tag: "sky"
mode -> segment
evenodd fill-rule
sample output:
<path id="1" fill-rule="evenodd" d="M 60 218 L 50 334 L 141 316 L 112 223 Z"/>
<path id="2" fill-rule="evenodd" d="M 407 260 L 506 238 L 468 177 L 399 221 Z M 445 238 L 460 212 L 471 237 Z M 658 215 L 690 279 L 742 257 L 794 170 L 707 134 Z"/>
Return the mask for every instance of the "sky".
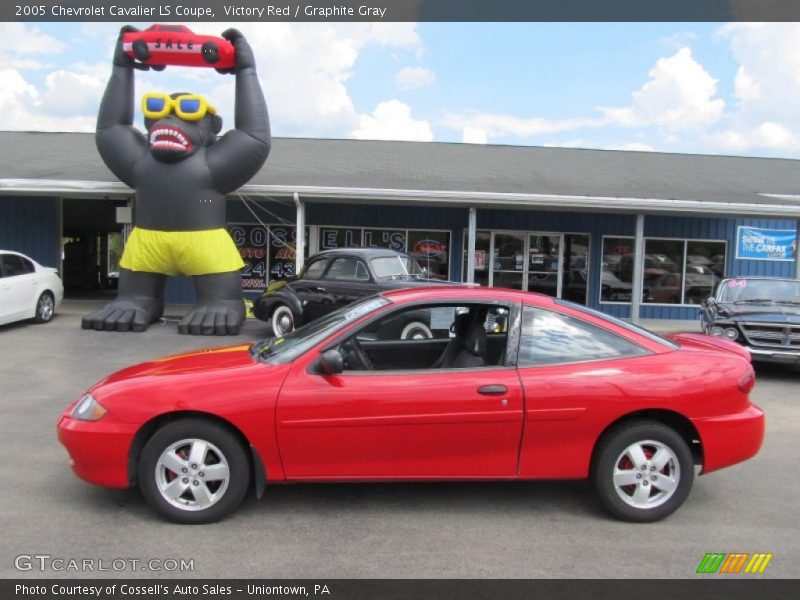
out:
<path id="1" fill-rule="evenodd" d="M 198 33 L 217 35 L 232 24 L 241 30 L 253 46 L 275 136 L 374 139 L 547 146 L 800 158 L 800 23 L 622 23 L 196 23 L 189 26 Z M 93 131 L 98 105 L 110 71 L 112 51 L 120 23 L 0 23 L 0 130 Z M 234 78 L 208 69 L 169 67 L 163 72 L 137 72 L 137 97 L 147 91 L 187 91 L 204 94 L 230 126 L 233 122 Z"/>

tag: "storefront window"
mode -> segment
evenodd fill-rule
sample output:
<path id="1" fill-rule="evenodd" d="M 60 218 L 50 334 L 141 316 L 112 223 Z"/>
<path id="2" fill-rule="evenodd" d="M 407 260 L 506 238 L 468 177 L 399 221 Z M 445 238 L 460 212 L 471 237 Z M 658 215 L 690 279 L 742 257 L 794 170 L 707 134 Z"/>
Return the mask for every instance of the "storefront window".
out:
<path id="1" fill-rule="evenodd" d="M 726 258 L 726 243 L 717 241 L 687 241 L 684 301 L 684 304 L 698 304 L 710 295 L 718 282 L 724 277 Z"/>
<path id="2" fill-rule="evenodd" d="M 680 304 L 682 296 L 682 267 L 685 241 L 680 240 L 645 239 L 644 287 L 645 291 L 642 298 L 643 302 L 666 304 Z M 630 267 L 632 275 L 633 261 L 630 259 Z"/>
<path id="3" fill-rule="evenodd" d="M 360 228 L 321 227 L 319 230 L 319 244 L 320 250 L 324 250 L 340 248 L 360 247 L 362 238 Z"/>
<path id="4" fill-rule="evenodd" d="M 654 304 L 698 304 L 708 296 L 724 275 L 726 260 L 726 243 L 721 241 L 695 241 L 647 238 L 645 242 L 645 251 L 642 302 Z M 603 241 L 603 262 L 601 302 L 630 302 L 633 273 L 633 238 L 621 237 L 605 237 Z"/>
<path id="5" fill-rule="evenodd" d="M 420 265 L 425 269 L 428 276 L 437 279 L 447 280 L 449 276 L 449 243 L 450 233 L 446 231 L 408 231 L 407 252 L 415 258 Z"/>
<path id="6" fill-rule="evenodd" d="M 397 251 L 402 252 L 406 250 L 406 230 L 368 229 L 364 229 L 362 235 L 362 247 L 386 248 Z"/>
<path id="7" fill-rule="evenodd" d="M 632 263 L 634 238 L 620 237 L 604 237 L 603 242 L 603 256 L 601 280 L 601 302 L 631 302 Z"/>

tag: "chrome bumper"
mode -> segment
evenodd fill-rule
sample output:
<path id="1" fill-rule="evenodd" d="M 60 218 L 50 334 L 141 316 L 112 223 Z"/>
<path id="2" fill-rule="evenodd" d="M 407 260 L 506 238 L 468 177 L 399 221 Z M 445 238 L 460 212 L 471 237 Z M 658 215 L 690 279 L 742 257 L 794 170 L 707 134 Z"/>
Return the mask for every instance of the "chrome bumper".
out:
<path id="1" fill-rule="evenodd" d="M 748 351 L 754 361 L 771 362 L 787 364 L 796 363 L 800 364 L 800 351 L 783 350 L 775 349 L 757 348 L 750 346 L 744 346 Z"/>

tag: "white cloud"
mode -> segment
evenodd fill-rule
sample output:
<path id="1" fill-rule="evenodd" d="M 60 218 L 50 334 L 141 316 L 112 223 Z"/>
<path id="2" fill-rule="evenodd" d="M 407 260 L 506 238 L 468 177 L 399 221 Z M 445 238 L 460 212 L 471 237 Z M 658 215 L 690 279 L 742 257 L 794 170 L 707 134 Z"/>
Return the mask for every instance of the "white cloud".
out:
<path id="1" fill-rule="evenodd" d="M 531 139 L 541 135 L 616 126 L 629 128 L 658 127 L 669 135 L 673 132 L 704 130 L 720 120 L 724 112 L 725 102 L 716 96 L 718 83 L 692 56 L 691 50 L 684 46 L 671 56 L 660 58 L 649 72 L 649 80 L 631 94 L 631 104 L 623 107 L 599 107 L 600 117 L 580 117 L 560 119 L 549 119 L 541 117 L 522 117 L 508 114 L 474 111 L 446 114 L 439 123 L 444 127 L 462 131 L 462 137 L 467 129 L 484 139 L 508 136 L 524 139 Z M 652 150 L 651 146 L 644 144 L 641 149 Z"/>
<path id="2" fill-rule="evenodd" d="M 95 112 L 99 100 L 102 95 L 105 86 L 103 82 L 97 78 L 90 75 L 60 69 L 50 73 L 45 78 L 46 89 L 39 96 L 36 103 L 36 109 L 54 116 L 69 116 L 90 115 Z"/>
<path id="3" fill-rule="evenodd" d="M 22 55 L 34 54 L 39 55 L 57 54 L 67 50 L 67 45 L 56 38 L 44 33 L 36 27 L 29 27 L 23 23 L 11 22 L 2 22 L 0 26 L 0 52 Z"/>
<path id="4" fill-rule="evenodd" d="M 351 132 L 351 136 L 358 139 L 418 141 L 433 141 L 433 133 L 428 122 L 423 120 L 415 120 L 412 115 L 410 107 L 404 103 L 397 100 L 391 100 L 379 103 L 371 115 L 362 115 L 358 117 L 358 127 Z"/>
<path id="5" fill-rule="evenodd" d="M 480 144 L 488 144 L 488 134 L 486 130 L 475 126 L 467 125 L 463 127 L 462 134 L 462 139 L 463 143 Z"/>
<path id="6" fill-rule="evenodd" d="M 605 124 L 601 119 L 582 118 L 551 120 L 539 117 L 521 117 L 507 114 L 482 112 L 473 110 L 460 113 L 448 113 L 440 120 L 440 124 L 446 128 L 464 131 L 468 129 L 477 135 L 481 135 L 487 139 L 491 137 L 510 136 L 521 138 L 530 138 L 543 134 L 549 134 L 579 129 L 587 127 L 596 127 Z"/>
<path id="7" fill-rule="evenodd" d="M 632 92 L 632 102 L 630 106 L 619 108 L 600 108 L 608 122 L 628 127 L 638 127 L 652 125 L 658 125 L 670 130 L 686 130 L 703 129 L 717 122 L 722 117 L 725 107 L 725 101 L 716 97 L 718 81 L 711 76 L 693 57 L 689 47 L 683 47 L 672 56 L 660 58 L 653 69 L 649 72 L 650 79 L 639 90 Z"/>
<path id="8" fill-rule="evenodd" d="M 607 145 L 603 145 L 601 149 L 626 151 L 649 152 L 656 151 L 650 144 L 639 142 L 623 142 Z"/>
<path id="9" fill-rule="evenodd" d="M 395 76 L 395 82 L 399 88 L 403 90 L 414 89 L 426 86 L 432 84 L 436 81 L 436 76 L 433 71 L 420 67 L 406 67 L 399 70 Z"/>

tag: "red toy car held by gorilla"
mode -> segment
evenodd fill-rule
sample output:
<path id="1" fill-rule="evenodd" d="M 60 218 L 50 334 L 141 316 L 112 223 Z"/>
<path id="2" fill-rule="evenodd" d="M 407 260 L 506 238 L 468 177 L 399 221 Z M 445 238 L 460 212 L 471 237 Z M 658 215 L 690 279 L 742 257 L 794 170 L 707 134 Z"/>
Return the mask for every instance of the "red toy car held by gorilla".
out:
<path id="1" fill-rule="evenodd" d="M 196 34 L 183 25 L 163 24 L 155 24 L 143 31 L 125 33 L 123 37 L 123 50 L 131 57 L 156 70 L 161 70 L 167 65 L 198 67 L 211 67 L 223 70 L 235 68 L 235 48 L 229 41 L 219 37 Z"/>
<path id="2" fill-rule="evenodd" d="M 705 474 L 743 461 L 757 454 L 764 436 L 764 413 L 748 399 L 755 380 L 747 351 L 733 342 L 698 334 L 681 334 L 666 338 L 580 306 L 544 295 L 506 290 L 452 286 L 390 291 L 358 301 L 287 334 L 248 345 L 197 351 L 143 363 L 113 374 L 87 391 L 60 416 L 58 436 L 69 452 L 76 475 L 92 483 L 121 489 L 138 484 L 147 501 L 164 517 L 183 523 L 212 522 L 232 512 L 252 485 L 259 496 L 268 483 L 318 481 L 591 479 L 597 495 L 609 511 L 621 519 L 640 522 L 659 520 L 676 510 L 688 496 L 698 467 Z M 428 311 L 433 337 L 400 339 L 385 325 L 409 312 Z"/>

